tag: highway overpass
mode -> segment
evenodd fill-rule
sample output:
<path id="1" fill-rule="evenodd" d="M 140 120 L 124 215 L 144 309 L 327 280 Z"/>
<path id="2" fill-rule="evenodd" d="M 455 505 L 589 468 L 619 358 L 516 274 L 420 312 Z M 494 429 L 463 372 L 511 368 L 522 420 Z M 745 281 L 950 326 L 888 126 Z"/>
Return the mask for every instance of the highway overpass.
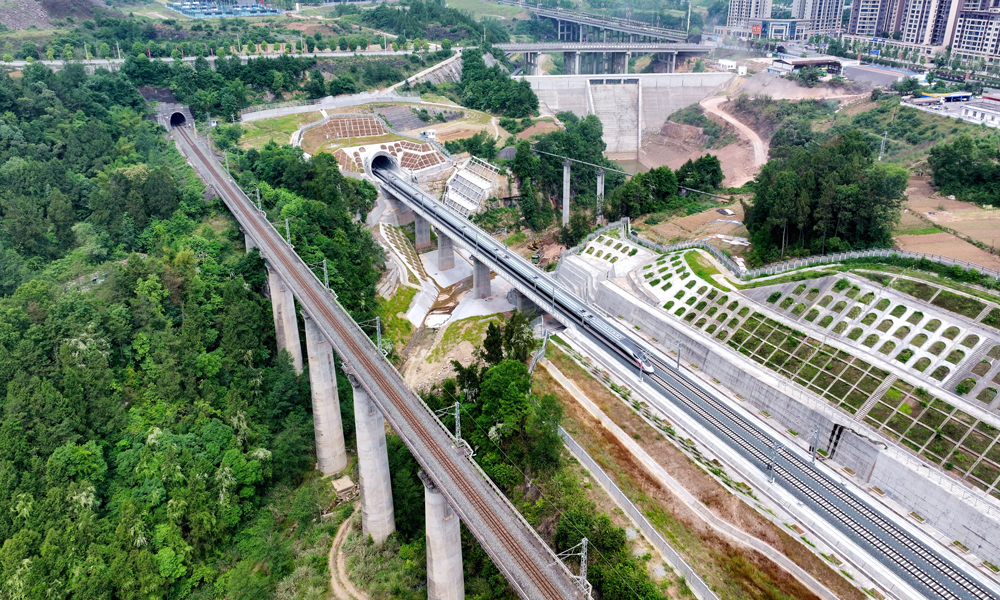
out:
<path id="1" fill-rule="evenodd" d="M 610 41 L 643 40 L 658 40 L 685 41 L 688 36 L 687 32 L 658 27 L 638 21 L 580 12 L 566 9 L 542 7 L 538 5 L 514 0 L 497 0 L 498 4 L 518 7 L 533 12 L 540 18 L 550 19 L 554 21 L 561 40 L 572 41 Z"/>
<path id="2" fill-rule="evenodd" d="M 501 44 L 494 46 L 508 54 L 520 53 L 524 55 L 523 71 L 525 75 L 539 75 L 537 56 L 541 53 L 563 53 L 563 74 L 628 74 L 628 61 L 635 55 L 652 54 L 656 56 L 656 60 L 668 64 L 668 72 L 674 72 L 678 58 L 682 60 L 690 57 L 706 55 L 712 50 L 706 46 L 695 44 L 680 44 L 661 41 L 655 42 L 580 42 L 552 41 L 537 43 L 517 43 Z"/>
<path id="3" fill-rule="evenodd" d="M 234 182 L 216 158 L 185 126 L 171 128 L 173 139 L 199 175 L 221 197 L 242 228 L 249 247 L 256 246 L 267 262 L 278 346 L 291 354 L 296 369 L 302 372 L 302 355 L 295 306 L 297 300 L 305 319 L 318 465 L 325 476 L 346 467 L 333 361 L 334 350 L 341 359 L 353 389 L 360 475 L 363 532 L 380 543 L 395 529 L 383 417 L 406 444 L 426 474 L 428 573 L 428 588 L 437 598 L 457 599 L 464 597 L 458 516 L 475 537 L 520 597 L 526 600 L 588 599 L 590 587 L 576 578 L 472 459 L 467 445 L 450 434 L 426 405 L 409 389 L 404 380 L 338 302 L 335 294 L 316 276 Z"/>

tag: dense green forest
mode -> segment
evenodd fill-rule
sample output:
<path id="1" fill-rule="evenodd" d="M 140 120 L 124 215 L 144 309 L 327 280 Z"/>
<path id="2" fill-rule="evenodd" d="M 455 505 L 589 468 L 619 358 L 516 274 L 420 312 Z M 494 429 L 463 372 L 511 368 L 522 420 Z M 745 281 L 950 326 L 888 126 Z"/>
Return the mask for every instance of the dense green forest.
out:
<path id="1" fill-rule="evenodd" d="M 624 529 L 616 526 L 583 493 L 577 469 L 564 462 L 562 442 L 558 432 L 563 410 L 557 398 L 551 394 L 539 395 L 531 393 L 531 377 L 525 364 L 536 344 L 531 333 L 529 317 L 516 311 L 506 323 L 490 325 L 475 362 L 465 366 L 453 360 L 456 377 L 445 381 L 423 396 L 432 409 L 444 409 L 459 401 L 464 435 L 476 452 L 477 461 L 533 525 L 549 531 L 550 542 L 557 552 L 566 551 L 579 544 L 582 537 L 590 539 L 590 554 L 588 578 L 594 587 L 595 597 L 605 600 L 659 600 L 663 597 L 648 577 L 643 561 L 632 556 Z M 481 573 L 473 590 L 467 590 L 468 597 L 493 598 L 485 583 L 500 583 L 491 564 L 481 571 L 476 566 L 479 557 L 465 555 L 466 572 Z M 421 495 L 410 500 L 410 510 L 414 515 L 420 511 Z M 444 422 L 451 428 L 454 418 L 448 417 Z"/>
<path id="2" fill-rule="evenodd" d="M 822 145 L 808 148 L 796 146 L 786 147 L 785 158 L 774 158 L 764 165 L 753 185 L 755 192 L 752 201 L 744 204 L 746 226 L 750 234 L 753 248 L 748 260 L 754 264 L 772 262 L 784 256 L 802 256 L 847 250 L 892 246 L 892 230 L 898 222 L 908 175 L 903 167 L 877 163 L 870 147 L 860 132 L 848 132 Z"/>
<path id="3" fill-rule="evenodd" d="M 946 195 L 954 195 L 962 200 L 983 204 L 997 205 L 1000 200 L 1000 136 L 994 134 L 976 138 L 966 135 L 959 136 L 951 144 L 940 144 L 931 149 L 928 161 L 933 172 L 933 182 L 936 188 Z"/>
<path id="4" fill-rule="evenodd" d="M 257 254 L 244 254 L 241 235 L 220 202 L 203 198 L 203 186 L 145 113 L 145 105 L 123 73 L 87 75 L 75 64 L 55 73 L 35 63 L 18 79 L 0 75 L 0 387 L 0 539 L 0 579 L 6 597 L 146 598 L 189 597 L 267 598 L 292 575 L 301 587 L 325 569 L 325 562 L 302 564 L 295 548 L 329 534 L 316 520 L 325 498 L 318 487 L 310 485 L 313 445 L 308 385 L 275 348 L 269 302 L 260 295 L 266 273 Z M 302 157 L 268 148 L 246 165 L 274 183 L 260 185 L 270 208 L 295 222 L 296 245 L 315 259 L 330 259 L 341 302 L 359 316 L 371 310 L 381 257 L 370 237 L 350 217 L 370 204 L 373 190 L 345 179 L 322 161 L 300 169 L 294 183 L 271 175 L 295 169 Z M 350 392 L 343 390 L 345 421 L 350 434 Z"/>
<path id="5" fill-rule="evenodd" d="M 468 12 L 448 7 L 444 3 L 431 0 L 407 0 L 404 7 L 382 4 L 371 10 L 360 10 L 355 7 L 350 7 L 362 15 L 362 22 L 378 30 L 387 31 L 410 38 L 419 37 L 423 39 L 438 40 L 449 39 L 453 41 L 473 39 L 477 42 L 483 42 L 484 29 L 487 43 L 492 44 L 509 42 L 510 38 L 507 30 L 500 21 L 493 19 L 485 19 L 478 23 Z"/>
<path id="6" fill-rule="evenodd" d="M 459 92 L 463 105 L 471 108 L 490 112 L 512 118 L 521 118 L 530 116 L 538 110 L 538 99 L 527 81 L 516 81 L 509 77 L 508 72 L 496 65 L 487 68 L 483 56 L 491 47 L 484 47 L 484 49 L 466 49 L 462 56 L 462 71 Z M 503 53 L 494 52 L 494 56 L 499 56 Z"/>

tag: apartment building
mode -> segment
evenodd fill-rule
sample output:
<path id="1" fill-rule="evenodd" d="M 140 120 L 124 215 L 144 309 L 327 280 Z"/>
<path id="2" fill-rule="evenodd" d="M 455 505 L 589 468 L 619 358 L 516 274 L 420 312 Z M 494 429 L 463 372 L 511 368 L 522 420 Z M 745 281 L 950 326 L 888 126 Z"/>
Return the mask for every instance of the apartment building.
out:
<path id="1" fill-rule="evenodd" d="M 1000 63 L 1000 0 L 854 0 L 845 39 L 865 42 L 876 41 L 883 45 L 907 51 L 918 49 L 921 56 L 929 58 L 934 54 L 944 52 L 947 47 L 952 46 L 952 55 L 967 59 L 983 58 L 987 64 Z"/>
<path id="2" fill-rule="evenodd" d="M 716 26 L 714 33 L 721 35 L 728 35 L 744 38 L 765 38 L 787 40 L 806 40 L 809 36 L 821 33 L 830 33 L 839 29 L 842 9 L 842 0 L 793 0 L 791 19 L 771 19 L 772 0 L 730 0 L 728 19 L 725 27 Z"/>

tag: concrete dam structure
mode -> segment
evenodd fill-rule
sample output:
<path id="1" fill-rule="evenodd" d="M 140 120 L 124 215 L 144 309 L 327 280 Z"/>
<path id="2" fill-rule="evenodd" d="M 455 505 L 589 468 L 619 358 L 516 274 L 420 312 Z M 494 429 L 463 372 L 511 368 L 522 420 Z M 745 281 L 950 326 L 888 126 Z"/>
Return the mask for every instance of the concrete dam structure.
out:
<path id="1" fill-rule="evenodd" d="M 659 130 L 670 114 L 715 94 L 726 87 L 735 74 L 730 73 L 670 73 L 666 74 L 644 74 L 613 76 L 599 75 L 527 76 L 519 78 L 528 81 L 539 98 L 553 113 L 569 111 L 581 117 L 593 114 L 600 118 L 604 126 L 603 138 L 607 146 L 606 153 L 612 158 L 634 158 L 638 153 L 643 134 Z"/>

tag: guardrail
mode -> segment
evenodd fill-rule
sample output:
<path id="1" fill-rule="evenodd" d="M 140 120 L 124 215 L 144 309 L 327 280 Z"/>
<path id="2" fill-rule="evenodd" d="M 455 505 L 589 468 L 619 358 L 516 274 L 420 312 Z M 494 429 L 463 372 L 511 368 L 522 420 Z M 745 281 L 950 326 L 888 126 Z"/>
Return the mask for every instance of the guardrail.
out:
<path id="1" fill-rule="evenodd" d="M 925 254 L 902 250 L 890 249 L 875 249 L 854 251 L 795 259 L 749 270 L 739 267 L 736 262 L 717 248 L 704 241 L 691 241 L 664 246 L 643 238 L 630 230 L 628 238 L 636 243 L 661 252 L 670 252 L 683 249 L 698 248 L 708 251 L 741 280 L 749 280 L 757 277 L 775 275 L 814 265 L 831 264 L 859 258 L 905 258 L 918 260 L 922 259 L 949 266 L 958 266 L 967 270 L 973 269 L 980 273 L 1000 281 L 1000 273 L 969 262 L 942 256 Z"/>
<path id="2" fill-rule="evenodd" d="M 712 591 L 706 583 L 674 549 L 662 536 L 647 518 L 605 472 L 597 462 L 574 440 L 570 434 L 560 427 L 559 434 L 570 451 L 610 495 L 642 532 L 646 538 L 684 577 L 689 586 L 699 600 L 718 600 L 718 596 Z"/>
<path id="3" fill-rule="evenodd" d="M 449 161 L 453 159 L 453 155 L 443 147 L 444 146 L 435 140 L 408 135 L 395 130 L 382 115 L 376 113 L 374 115 L 390 133 L 404 138 L 409 139 L 423 143 L 427 143 L 431 145 L 444 155 Z"/>
<path id="4" fill-rule="evenodd" d="M 584 239 L 575 246 L 564 251 L 562 254 L 566 256 L 577 255 L 586 244 L 607 232 L 616 228 L 626 228 L 629 222 L 629 218 L 625 217 L 617 221 L 612 222 L 587 235 Z M 559 272 L 564 262 L 560 260 L 553 273 L 553 277 Z"/>
<path id="5" fill-rule="evenodd" d="M 363 92 L 341 97 L 333 97 L 329 96 L 317 99 L 307 99 L 257 105 L 245 108 L 238 112 L 240 116 L 268 110 L 304 106 L 315 106 L 322 105 L 334 108 L 359 104 L 358 100 L 380 100 L 391 101 L 397 98 L 411 99 L 420 97 L 419 92 L 403 92 L 393 91 L 391 92 Z"/>

